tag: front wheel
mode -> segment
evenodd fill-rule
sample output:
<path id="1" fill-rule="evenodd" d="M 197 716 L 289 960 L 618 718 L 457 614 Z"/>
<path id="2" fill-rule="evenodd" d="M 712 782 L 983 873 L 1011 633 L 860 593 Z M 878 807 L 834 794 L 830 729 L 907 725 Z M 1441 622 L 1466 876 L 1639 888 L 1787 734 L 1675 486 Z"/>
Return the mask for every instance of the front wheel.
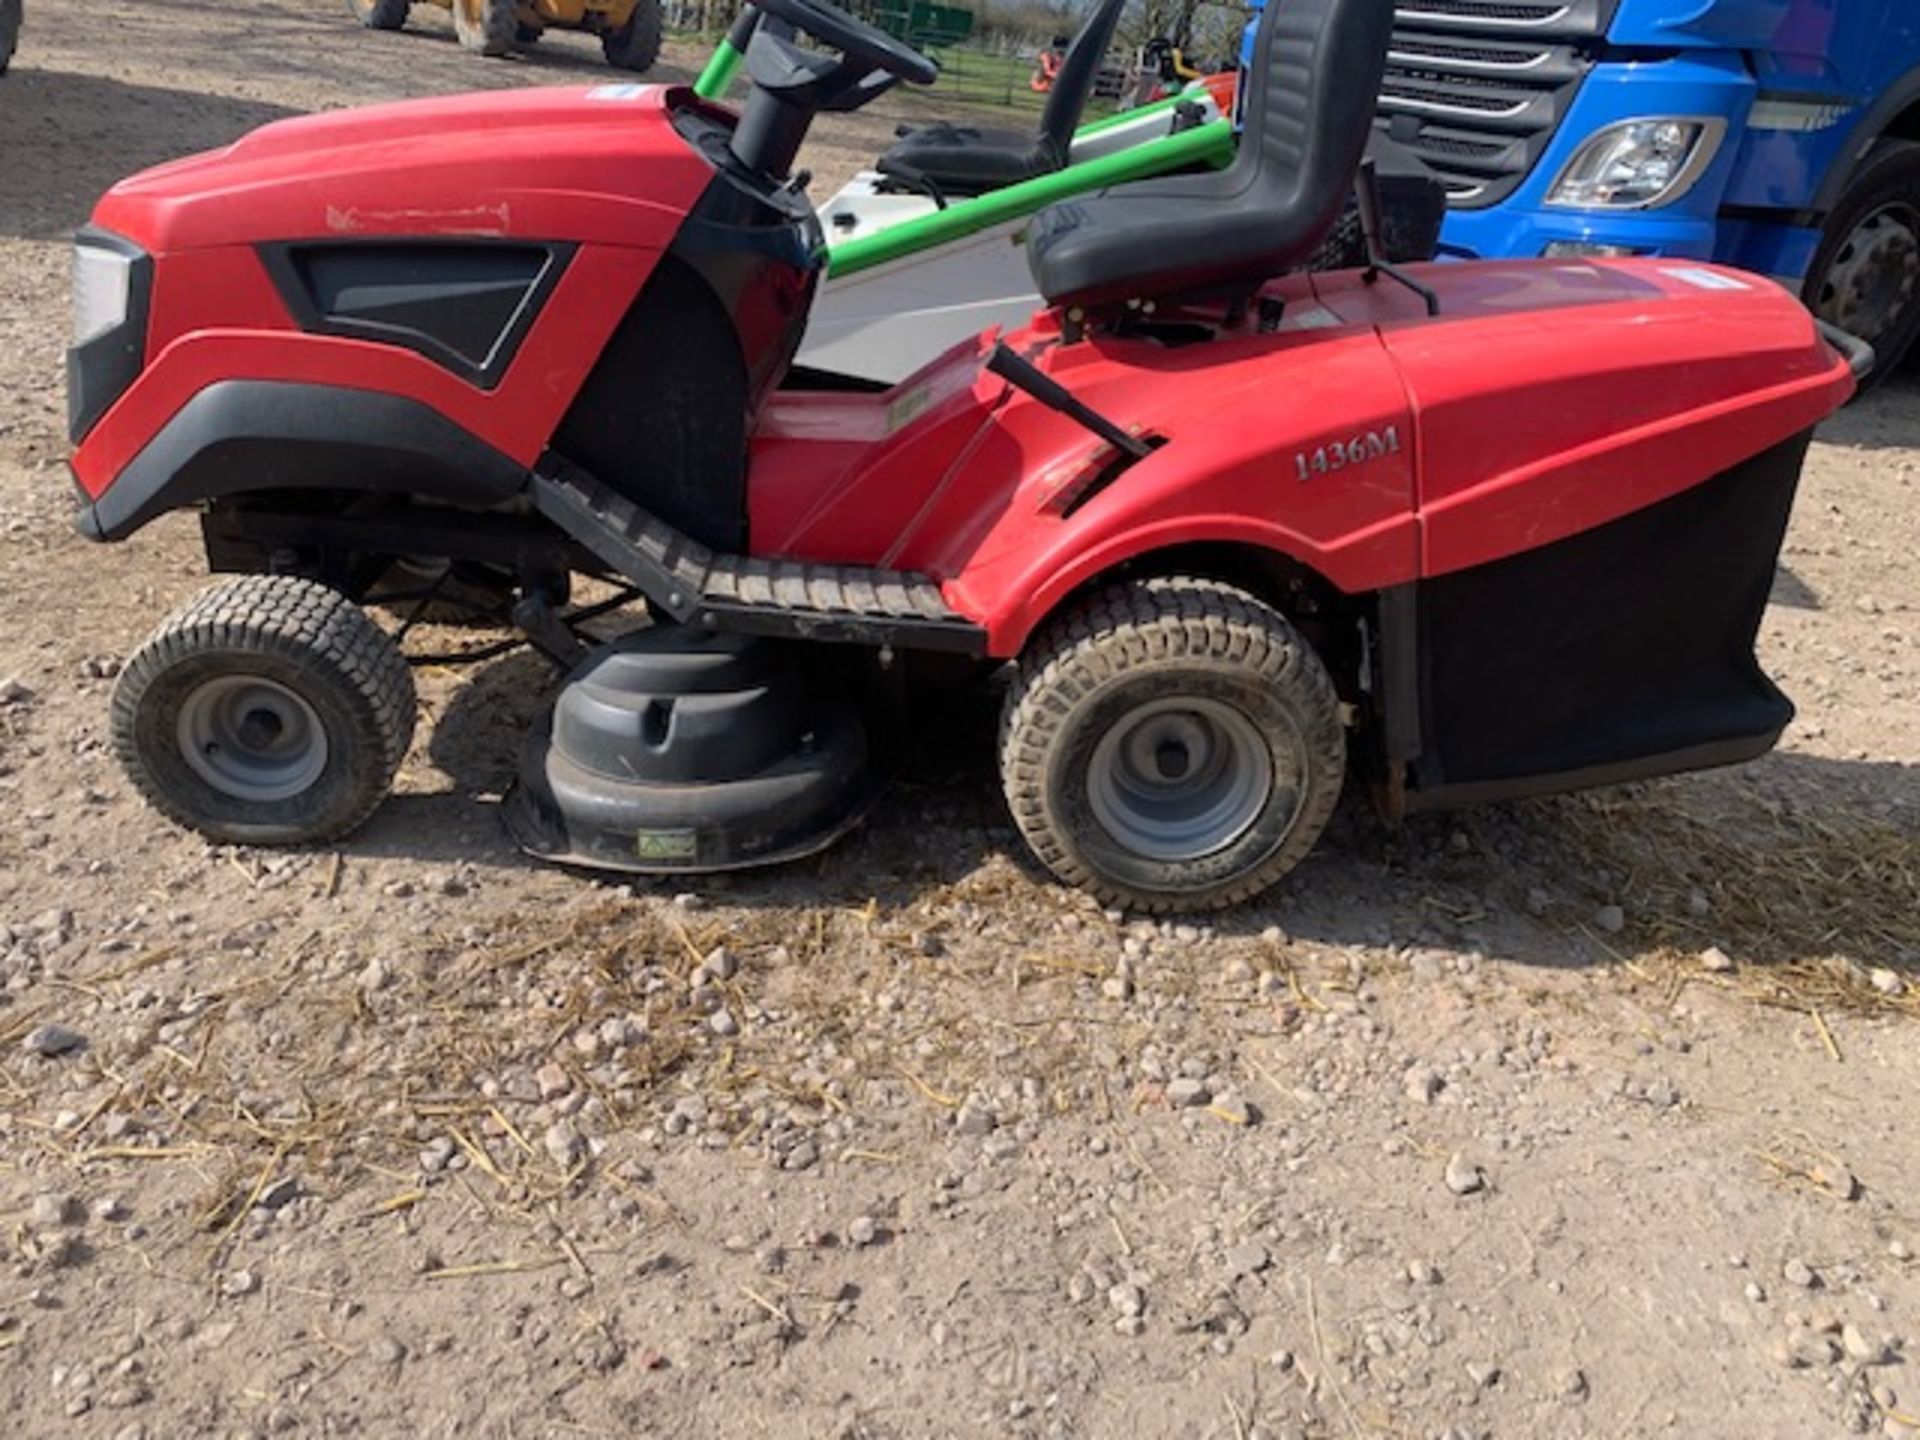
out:
<path id="1" fill-rule="evenodd" d="M 517 0 L 452 0 L 452 11 L 456 35 L 462 47 L 488 57 L 500 57 L 509 54 L 514 48 L 520 24 Z"/>
<path id="2" fill-rule="evenodd" d="M 411 741 L 417 711 L 411 671 L 392 640 L 346 597 L 313 581 L 285 575 L 255 575 L 217 583 L 167 618 L 128 663 L 113 691 L 111 743 L 130 778 L 149 802 L 172 819 L 219 841 L 265 844 L 315 843 L 339 837 L 365 820 L 384 798 Z"/>
<path id="3" fill-rule="evenodd" d="M 633 10 L 621 25 L 604 33 L 601 38 L 604 58 L 614 67 L 636 72 L 645 72 L 654 64 L 662 44 L 663 16 L 659 0 L 638 0 Z"/>
<path id="4" fill-rule="evenodd" d="M 1874 345 L 1876 366 L 1862 387 L 1868 390 L 1895 371 L 1920 335 L 1920 144 L 1883 140 L 1869 152 L 1832 212 L 1804 286 L 1804 302 L 1819 317 Z"/>
<path id="5" fill-rule="evenodd" d="M 1022 659 L 1003 713 L 1000 748 L 1001 779 L 1014 820 L 1036 855 L 1054 874 L 1110 903 L 1151 914 L 1219 908 L 1249 898 L 1274 883 L 1310 851 L 1333 812 L 1344 776 L 1346 747 L 1337 694 L 1323 663 L 1283 615 L 1244 590 L 1210 580 L 1174 577 L 1131 582 L 1107 588 L 1051 623 Z"/>

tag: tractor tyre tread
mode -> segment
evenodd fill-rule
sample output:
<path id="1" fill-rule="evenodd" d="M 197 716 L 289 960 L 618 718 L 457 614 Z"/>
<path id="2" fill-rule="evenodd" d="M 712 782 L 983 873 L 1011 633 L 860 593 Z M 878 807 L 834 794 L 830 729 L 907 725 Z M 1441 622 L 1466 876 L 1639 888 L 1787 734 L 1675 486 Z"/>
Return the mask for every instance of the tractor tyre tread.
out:
<path id="1" fill-rule="evenodd" d="M 403 27 L 408 17 L 411 0 L 348 0 L 348 8 L 365 28 L 379 30 L 397 30 Z"/>
<path id="2" fill-rule="evenodd" d="M 489 58 L 503 57 L 511 53 L 516 46 L 520 25 L 518 0 L 477 0 L 481 13 L 477 20 L 467 18 L 467 0 L 453 0 L 453 16 L 457 38 L 464 48 Z"/>
<path id="3" fill-rule="evenodd" d="M 1169 575 L 1120 583 L 1098 590 L 1051 621 L 1021 655 L 1002 713 L 998 746 L 1003 787 L 1013 819 L 1037 858 L 1059 879 L 1089 891 L 1103 902 L 1146 915 L 1228 907 L 1261 893 L 1297 864 L 1318 840 L 1337 804 L 1346 765 L 1346 741 L 1338 694 L 1322 661 L 1282 613 L 1243 589 L 1216 580 Z M 1263 685 L 1284 688 L 1297 713 L 1306 744 L 1307 794 L 1299 814 L 1279 845 L 1250 868 L 1206 889 L 1191 891 L 1146 889 L 1118 881 L 1089 865 L 1054 810 L 1059 740 L 1071 709 L 1124 675 L 1169 660 L 1232 669 Z"/>
<path id="4" fill-rule="evenodd" d="M 112 696 L 110 726 L 113 749 L 143 798 L 170 818 L 219 840 L 247 843 L 304 844 L 333 840 L 361 825 L 383 800 L 411 745 L 418 711 L 412 672 L 395 643 L 361 608 L 335 590 L 314 581 L 288 575 L 246 575 L 207 587 L 166 618 L 124 666 Z M 220 802 L 210 787 L 194 784 L 177 755 L 169 755 L 167 716 L 142 714 L 151 703 L 165 706 L 183 667 L 217 666 L 230 659 L 257 665 L 341 723 L 328 731 L 330 773 L 340 760 L 334 784 L 325 775 L 311 790 L 286 801 L 270 802 L 272 813 L 232 814 L 247 801 Z"/>
<path id="5" fill-rule="evenodd" d="M 601 38 L 603 53 L 607 63 L 617 68 L 639 73 L 649 70 L 655 63 L 662 45 L 664 18 L 661 0 L 639 0 L 627 20 L 618 28 L 604 33 Z"/>

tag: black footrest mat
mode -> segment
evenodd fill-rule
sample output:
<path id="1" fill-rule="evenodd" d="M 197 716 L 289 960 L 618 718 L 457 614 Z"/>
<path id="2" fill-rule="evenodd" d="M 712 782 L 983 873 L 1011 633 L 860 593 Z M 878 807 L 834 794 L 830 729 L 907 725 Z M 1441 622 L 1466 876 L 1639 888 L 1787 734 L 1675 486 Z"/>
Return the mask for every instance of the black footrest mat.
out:
<path id="1" fill-rule="evenodd" d="M 574 465 L 549 456 L 533 475 L 532 494 L 537 508 L 598 558 L 634 584 L 679 622 L 716 630 L 868 644 L 891 644 L 978 654 L 985 650 L 985 630 L 948 607 L 936 582 L 922 574 L 862 567 L 715 554 Z"/>

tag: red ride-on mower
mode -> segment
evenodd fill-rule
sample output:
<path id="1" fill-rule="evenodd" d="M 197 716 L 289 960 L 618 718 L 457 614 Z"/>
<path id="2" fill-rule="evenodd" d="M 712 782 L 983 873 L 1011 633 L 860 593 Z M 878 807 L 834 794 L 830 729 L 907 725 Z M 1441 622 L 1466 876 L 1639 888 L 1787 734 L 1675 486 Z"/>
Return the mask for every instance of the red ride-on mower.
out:
<path id="1" fill-rule="evenodd" d="M 1045 866 L 1110 902 L 1153 912 L 1223 905 L 1267 887 L 1311 848 L 1352 770 L 1393 810 L 1592 784 L 1750 758 L 1769 748 L 1792 713 L 1752 650 L 1810 429 L 1846 399 L 1871 355 L 1768 282 L 1695 263 L 1556 261 L 1297 273 L 1346 202 L 1367 137 L 1392 17 L 1392 0 L 1284 0 L 1268 8 L 1252 71 L 1246 132 L 1231 169 L 1130 184 L 1043 211 L 1027 238 L 1044 310 L 1021 332 L 969 341 L 889 390 L 789 367 L 818 274 L 821 237 L 793 162 L 812 117 L 935 73 L 929 60 L 821 0 L 761 0 L 748 101 L 738 115 L 672 87 L 539 90 L 392 105 L 283 122 L 116 186 L 79 239 L 71 405 L 83 531 L 120 541 L 166 510 L 197 508 L 213 569 L 239 572 L 178 611 L 127 665 L 113 700 L 113 741 L 137 785 L 163 812 L 220 840 L 301 843 L 342 835 L 378 805 L 408 745 L 414 710 L 407 662 L 354 599 L 395 561 L 489 566 L 518 578 L 517 623 L 572 667 L 506 809 L 514 836 L 537 856 L 643 872 L 722 868 L 806 853 L 841 833 L 868 802 L 898 711 L 879 707 L 934 651 L 1011 665 L 999 759 L 1011 815 Z M 579 654 L 556 598 L 575 569 L 624 579 L 650 601 L 653 623 Z"/>

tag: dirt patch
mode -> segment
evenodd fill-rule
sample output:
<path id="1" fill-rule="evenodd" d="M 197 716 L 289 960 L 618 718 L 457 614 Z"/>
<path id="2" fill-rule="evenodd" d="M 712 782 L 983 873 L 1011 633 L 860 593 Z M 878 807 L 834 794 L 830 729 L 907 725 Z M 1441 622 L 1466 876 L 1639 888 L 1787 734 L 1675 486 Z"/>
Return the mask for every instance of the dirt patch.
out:
<path id="1" fill-rule="evenodd" d="M 591 39 L 553 35 L 523 61 L 478 63 L 423 6 L 413 35 L 370 35 L 326 7 L 153 0 L 36 12 L 0 98 L 9 141 L 0 182 L 0 804 L 0 1399 L 21 1434 L 1402 1436 L 1903 1435 L 1920 1431 L 1915 999 L 1920 957 L 1919 393 L 1905 380 L 1833 422 L 1815 448 L 1764 637 L 1765 660 L 1802 707 L 1781 751 L 1737 772 L 1425 820 L 1390 834 L 1350 802 L 1321 851 L 1266 902 L 1200 925 L 1129 923 L 1043 881 L 1027 865 L 990 781 L 990 705 L 955 717 L 863 832 L 817 861 L 733 882 L 625 889 L 529 866 L 502 839 L 493 810 L 551 676 L 526 654 L 423 676 L 424 724 L 395 799 L 337 855 L 211 849 L 141 808 L 102 747 L 111 673 L 159 616 L 204 581 L 192 525 L 177 519 L 105 550 L 71 536 L 62 455 L 65 237 L 112 177 L 290 112 L 456 88 L 606 79 Z M 894 99 L 879 116 L 827 126 L 806 155 L 822 195 L 909 112 Z M 685 78 L 701 57 L 670 46 L 665 76 Z"/>

